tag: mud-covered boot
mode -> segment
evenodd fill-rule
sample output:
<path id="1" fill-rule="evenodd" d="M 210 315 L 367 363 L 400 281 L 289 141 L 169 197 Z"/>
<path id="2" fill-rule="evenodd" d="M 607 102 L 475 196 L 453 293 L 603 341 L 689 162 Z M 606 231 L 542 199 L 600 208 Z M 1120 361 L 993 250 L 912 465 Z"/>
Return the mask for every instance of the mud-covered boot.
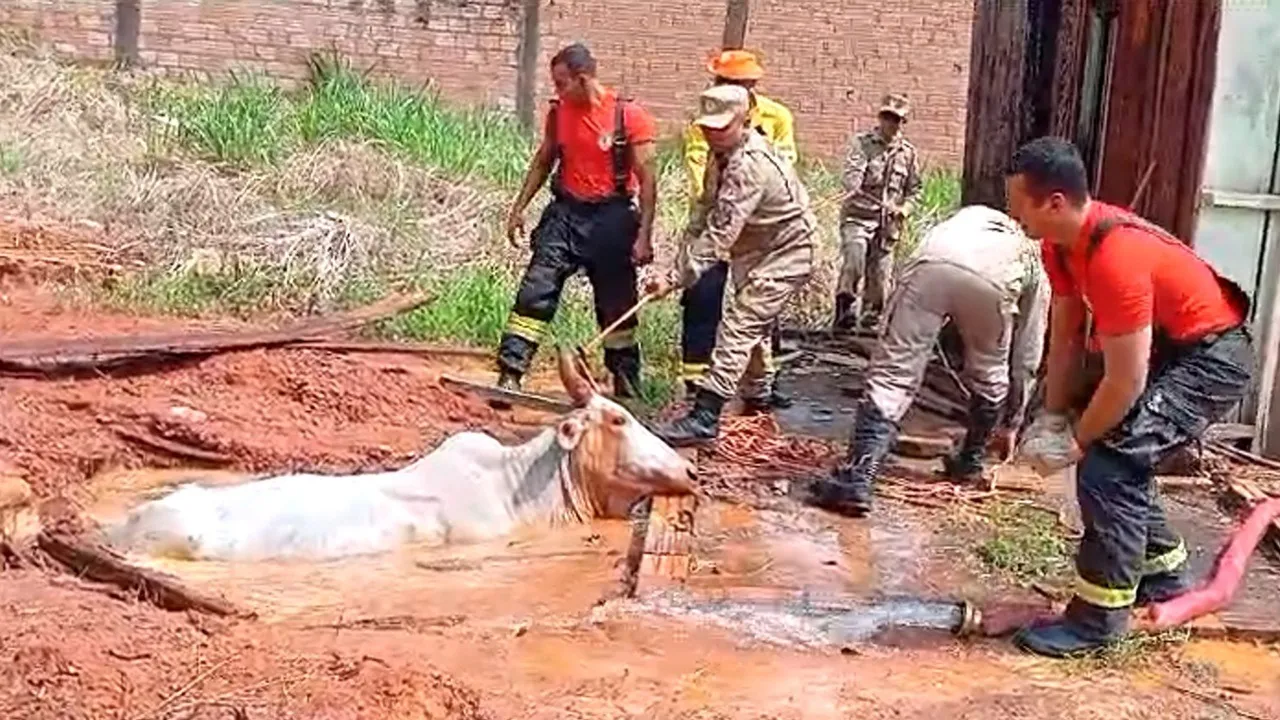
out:
<path id="1" fill-rule="evenodd" d="M 983 471 L 983 461 L 988 443 L 999 421 L 1000 406 L 974 395 L 970 405 L 966 433 L 958 450 L 944 459 L 943 463 L 945 475 L 954 482 L 965 484 L 984 484 Z"/>
<path id="2" fill-rule="evenodd" d="M 1185 564 L 1180 570 L 1144 576 L 1138 585 L 1135 606 L 1144 607 L 1164 602 L 1172 599 L 1187 592 L 1191 589 L 1191 585 L 1186 575 Z"/>
<path id="3" fill-rule="evenodd" d="M 872 508 L 873 487 L 881 465 L 893 446 L 897 432 L 896 425 L 881 414 L 875 404 L 865 400 L 859 405 L 846 459 L 834 470 L 831 477 L 817 482 L 812 489 L 812 504 L 839 514 L 857 517 L 865 516 Z"/>
<path id="4" fill-rule="evenodd" d="M 852 328 L 856 321 L 856 316 L 854 312 L 855 298 L 853 295 L 846 293 L 838 293 L 835 299 L 834 328 L 838 330 L 848 330 Z"/>
<path id="5" fill-rule="evenodd" d="M 714 441 L 718 435 L 719 421 L 726 399 L 710 390 L 699 388 L 696 393 L 693 406 L 687 415 L 672 422 L 659 426 L 655 431 L 656 435 L 673 447 L 686 447 Z"/>
<path id="6" fill-rule="evenodd" d="M 1123 638 L 1127 632 L 1130 608 L 1105 608 L 1093 605 L 1075 597 L 1070 602 L 1062 617 L 1046 624 L 1024 628 L 1015 635 L 1013 643 L 1027 652 L 1054 658 L 1066 658 L 1092 654 Z"/>
<path id="7" fill-rule="evenodd" d="M 790 396 L 781 392 L 775 387 L 762 397 L 751 397 L 743 399 L 743 413 L 748 414 L 763 414 L 792 407 L 794 401 Z"/>

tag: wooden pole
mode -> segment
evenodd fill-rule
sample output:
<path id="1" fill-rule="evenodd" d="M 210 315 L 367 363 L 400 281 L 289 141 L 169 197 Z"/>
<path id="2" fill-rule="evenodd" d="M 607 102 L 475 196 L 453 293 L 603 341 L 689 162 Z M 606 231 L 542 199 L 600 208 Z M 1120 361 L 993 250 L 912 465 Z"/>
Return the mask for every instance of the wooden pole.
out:
<path id="1" fill-rule="evenodd" d="M 117 0 L 115 11 L 114 51 L 116 64 L 121 68 L 134 67 L 138 62 L 139 37 L 140 25 L 140 0 Z"/>
<path id="2" fill-rule="evenodd" d="M 521 34 L 518 51 L 516 102 L 518 121 L 527 130 L 533 130 L 536 122 L 537 88 L 537 80 L 540 62 L 540 12 L 541 0 L 523 0 Z"/>
<path id="3" fill-rule="evenodd" d="M 1028 63 L 1027 35 L 1028 15 L 1027 0 L 1004 2 L 997 0 L 977 0 L 972 37 L 965 152 L 963 172 L 962 201 L 965 205 L 979 203 L 1004 208 L 1004 170 L 1022 138 L 1024 76 Z"/>
<path id="4" fill-rule="evenodd" d="M 727 0 L 726 15 L 722 44 L 722 49 L 740 49 L 744 47 L 749 15 L 749 0 Z"/>

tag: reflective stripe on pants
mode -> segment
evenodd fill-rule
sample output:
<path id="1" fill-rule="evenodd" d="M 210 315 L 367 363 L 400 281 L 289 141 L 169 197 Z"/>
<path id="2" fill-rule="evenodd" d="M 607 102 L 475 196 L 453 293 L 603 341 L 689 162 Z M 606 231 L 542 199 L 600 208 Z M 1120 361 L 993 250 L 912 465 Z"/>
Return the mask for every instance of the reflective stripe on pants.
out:
<path id="1" fill-rule="evenodd" d="M 1244 395 L 1253 365 L 1252 343 L 1244 330 L 1225 333 L 1213 343 L 1197 345 L 1170 359 L 1156 371 L 1129 415 L 1112 431 L 1089 447 L 1077 468 L 1077 486 L 1084 531 L 1076 561 L 1078 598 L 1090 604 L 1108 609 L 1131 606 L 1143 576 L 1176 571 L 1186 562 L 1187 552 L 1182 540 L 1173 532 L 1156 495 L 1152 469 L 1178 448 L 1201 437 L 1211 423 L 1224 416 Z"/>

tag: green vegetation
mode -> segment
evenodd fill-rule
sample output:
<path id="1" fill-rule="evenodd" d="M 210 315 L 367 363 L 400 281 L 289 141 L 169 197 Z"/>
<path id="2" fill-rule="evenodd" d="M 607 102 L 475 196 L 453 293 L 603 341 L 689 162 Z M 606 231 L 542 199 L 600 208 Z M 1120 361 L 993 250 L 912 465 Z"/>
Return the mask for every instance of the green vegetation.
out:
<path id="1" fill-rule="evenodd" d="M 419 91 L 399 85 L 372 83 L 334 56 L 316 55 L 310 61 L 310 80 L 301 92 L 290 95 L 262 77 L 233 75 L 223 85 L 157 85 L 150 95 L 149 109 L 165 121 L 156 127 L 161 147 L 182 146 L 202 159 L 238 169 L 273 162 L 302 147 L 336 139 L 369 140 L 402 155 L 405 159 L 462 178 L 476 178 L 502 186 L 513 186 L 522 178 L 531 149 L 530 139 L 509 115 L 489 110 L 459 110 L 446 105 L 436 92 Z"/>
<path id="2" fill-rule="evenodd" d="M 996 503 L 984 515 L 991 535 L 976 548 L 977 555 L 989 568 L 1009 574 L 1021 581 L 1053 580 L 1067 573 L 1070 567 L 1071 549 L 1069 542 L 1060 532 L 1056 517 L 1042 509 L 1014 503 Z"/>

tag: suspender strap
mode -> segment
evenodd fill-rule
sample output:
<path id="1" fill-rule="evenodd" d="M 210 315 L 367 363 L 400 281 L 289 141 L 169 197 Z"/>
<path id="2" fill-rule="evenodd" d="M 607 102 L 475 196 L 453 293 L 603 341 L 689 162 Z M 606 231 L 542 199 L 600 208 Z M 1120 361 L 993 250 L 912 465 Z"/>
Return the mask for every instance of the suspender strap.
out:
<path id="1" fill-rule="evenodd" d="M 623 197 L 628 196 L 628 182 L 630 174 L 630 156 L 625 121 L 625 107 L 629 100 L 619 97 L 615 105 L 615 116 L 613 140 L 611 148 L 614 177 L 614 190 L 616 195 Z"/>
<path id="2" fill-rule="evenodd" d="M 610 150 L 614 181 L 614 191 L 616 196 L 625 198 L 629 195 L 628 182 L 630 175 L 630 154 L 625 122 L 625 104 L 631 101 L 618 97 L 614 115 L 614 127 Z M 555 167 L 552 183 L 552 190 L 558 196 L 562 196 L 561 176 L 563 157 L 563 147 L 558 138 L 558 99 L 552 98 L 549 104 L 547 138 L 552 148 L 552 162 Z"/>
<path id="3" fill-rule="evenodd" d="M 561 178 L 562 172 L 561 168 L 562 162 L 562 146 L 559 141 L 558 124 L 558 117 L 559 99 L 552 97 L 550 101 L 550 105 L 547 116 L 547 139 L 552 149 L 552 156 L 551 161 L 554 168 L 551 183 L 551 189 L 554 195 L 558 196 L 562 195 Z"/>

